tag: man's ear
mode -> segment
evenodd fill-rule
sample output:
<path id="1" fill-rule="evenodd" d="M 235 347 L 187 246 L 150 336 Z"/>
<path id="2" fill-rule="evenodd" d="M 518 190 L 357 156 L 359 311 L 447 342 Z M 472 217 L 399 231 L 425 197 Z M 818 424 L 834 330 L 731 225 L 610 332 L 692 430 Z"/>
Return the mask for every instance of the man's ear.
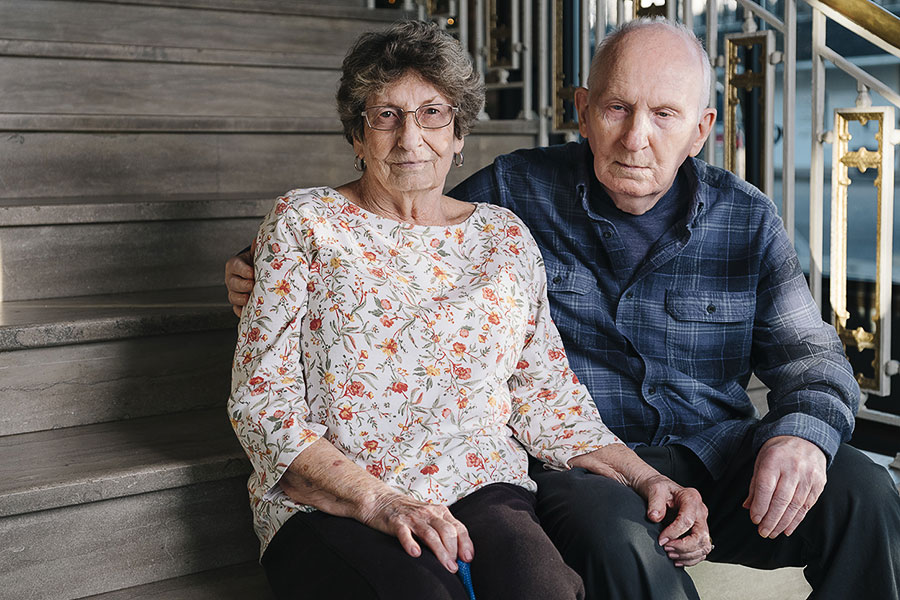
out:
<path id="1" fill-rule="evenodd" d="M 697 135 L 691 147 L 690 156 L 695 157 L 701 151 L 705 144 L 707 139 L 713 130 L 717 112 L 714 108 L 707 108 L 702 110 L 698 126 Z"/>
<path id="2" fill-rule="evenodd" d="M 589 117 L 589 90 L 583 87 L 577 87 L 574 93 L 574 100 L 578 118 L 579 131 L 583 138 L 589 139 L 590 130 Z"/>

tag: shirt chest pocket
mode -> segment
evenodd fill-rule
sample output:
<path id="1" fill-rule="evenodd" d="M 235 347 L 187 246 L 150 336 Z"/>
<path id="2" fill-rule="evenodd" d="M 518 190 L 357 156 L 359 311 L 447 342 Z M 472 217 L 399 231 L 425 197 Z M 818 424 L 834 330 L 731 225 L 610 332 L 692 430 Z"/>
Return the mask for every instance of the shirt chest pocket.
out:
<path id="1" fill-rule="evenodd" d="M 683 290 L 666 290 L 665 306 L 667 315 L 666 332 L 666 346 L 667 360 L 670 366 L 704 383 L 718 384 L 748 372 L 756 301 L 754 292 L 726 292 Z"/>
<path id="2" fill-rule="evenodd" d="M 598 297 L 598 289 L 596 281 L 590 272 L 575 265 L 570 265 L 545 258 L 548 292 L 552 316 L 563 339 L 564 345 L 571 342 L 583 347 L 595 347 L 598 333 L 596 323 L 592 315 L 597 309 Z"/>

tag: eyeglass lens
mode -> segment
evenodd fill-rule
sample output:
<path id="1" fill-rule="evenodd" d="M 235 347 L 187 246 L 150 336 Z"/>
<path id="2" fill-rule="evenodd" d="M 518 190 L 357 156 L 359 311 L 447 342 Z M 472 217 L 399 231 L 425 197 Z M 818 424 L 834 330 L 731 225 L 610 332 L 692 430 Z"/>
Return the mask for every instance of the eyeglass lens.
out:
<path id="1" fill-rule="evenodd" d="M 419 107 L 414 111 L 406 111 L 393 107 L 382 106 L 368 108 L 365 112 L 368 123 L 371 128 L 379 130 L 391 130 L 399 128 L 407 113 L 413 112 L 417 123 L 420 127 L 428 129 L 443 128 L 451 122 L 455 107 L 445 104 L 428 104 Z"/>

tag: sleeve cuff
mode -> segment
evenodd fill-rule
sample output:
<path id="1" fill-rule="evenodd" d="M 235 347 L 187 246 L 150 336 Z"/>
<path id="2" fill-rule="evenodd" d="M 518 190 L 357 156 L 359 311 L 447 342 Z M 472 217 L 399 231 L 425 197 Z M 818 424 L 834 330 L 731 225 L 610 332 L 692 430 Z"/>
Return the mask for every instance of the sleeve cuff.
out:
<path id="1" fill-rule="evenodd" d="M 294 460 L 309 446 L 324 436 L 327 430 L 327 426 L 317 423 L 299 423 L 283 432 L 285 442 L 280 451 L 263 465 L 256 465 L 263 484 L 267 489 L 262 498 L 267 501 L 272 501 L 286 497 L 280 485 L 280 481 Z"/>
<path id="2" fill-rule="evenodd" d="M 779 436 L 792 436 L 804 439 L 818 446 L 826 456 L 829 467 L 841 443 L 841 436 L 831 425 L 815 417 L 800 413 L 790 413 L 771 423 L 762 423 L 755 432 L 753 442 L 754 452 L 758 453 L 764 443 L 770 439 Z"/>

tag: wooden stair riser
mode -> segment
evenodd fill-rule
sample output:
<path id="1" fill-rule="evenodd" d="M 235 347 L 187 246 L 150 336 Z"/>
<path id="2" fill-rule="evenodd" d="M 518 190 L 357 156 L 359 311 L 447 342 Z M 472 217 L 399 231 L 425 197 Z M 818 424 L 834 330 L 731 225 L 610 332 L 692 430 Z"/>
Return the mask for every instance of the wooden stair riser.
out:
<path id="1" fill-rule="evenodd" d="M 229 394 L 230 372 L 236 329 L 221 330 L 12 351 L 0 353 L 0 436 L 164 414 L 207 407 L 223 406 Z"/>
<path id="2" fill-rule="evenodd" d="M 226 565 L 242 563 L 255 559 L 259 548 L 252 532 L 246 487 L 246 477 L 242 477 L 9 517 L 0 520 L 0 599 L 68 600 L 179 576 Z"/>

